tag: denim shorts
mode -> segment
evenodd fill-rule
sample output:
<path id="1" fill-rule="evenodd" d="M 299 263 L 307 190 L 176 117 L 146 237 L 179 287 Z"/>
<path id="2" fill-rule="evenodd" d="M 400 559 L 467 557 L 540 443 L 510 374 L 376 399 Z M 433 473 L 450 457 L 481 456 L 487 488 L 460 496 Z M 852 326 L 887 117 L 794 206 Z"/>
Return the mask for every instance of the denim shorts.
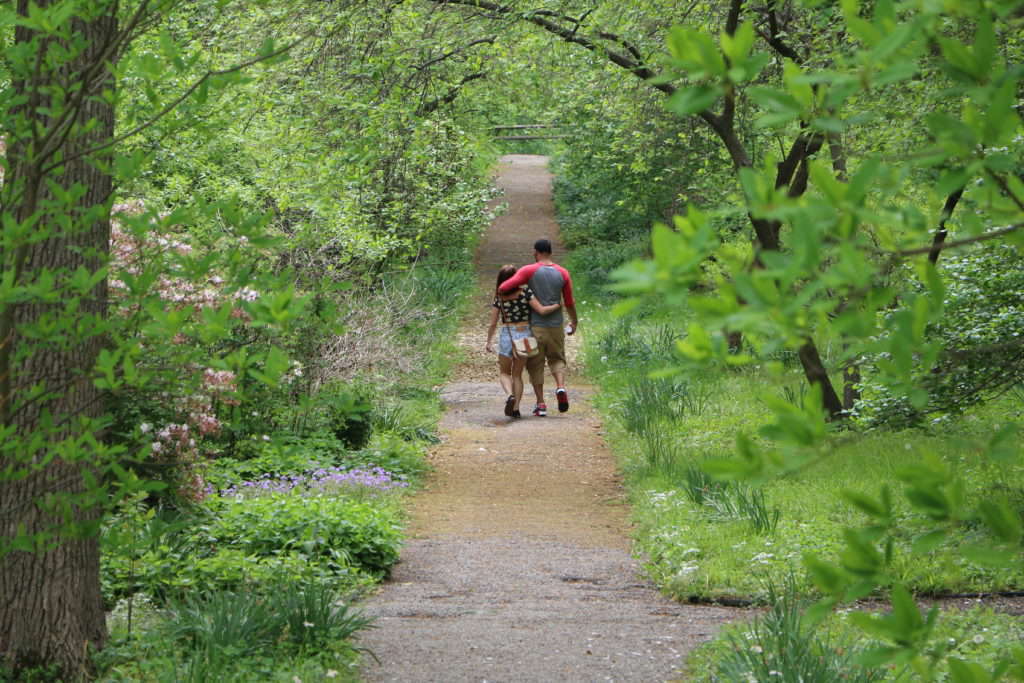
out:
<path id="1" fill-rule="evenodd" d="M 521 328 L 509 327 L 501 326 L 499 330 L 499 355 L 507 357 L 512 357 L 512 340 L 522 339 L 531 336 L 531 331 L 528 326 Z"/>

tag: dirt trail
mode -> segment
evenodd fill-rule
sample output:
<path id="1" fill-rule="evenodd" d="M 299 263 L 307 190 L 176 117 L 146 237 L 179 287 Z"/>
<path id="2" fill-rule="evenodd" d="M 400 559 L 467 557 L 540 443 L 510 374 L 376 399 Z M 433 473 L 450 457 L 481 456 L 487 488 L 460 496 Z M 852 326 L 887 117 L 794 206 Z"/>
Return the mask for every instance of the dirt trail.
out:
<path id="1" fill-rule="evenodd" d="M 360 639 L 381 661 L 368 658 L 363 677 L 373 681 L 676 681 L 684 655 L 737 613 L 725 608 L 681 605 L 662 597 L 639 573 L 638 562 L 630 556 L 630 518 L 612 455 L 602 442 L 600 421 L 587 399 L 593 393 L 569 367 L 570 412 L 512 421 L 502 415 L 503 395 L 497 383 L 496 359 L 483 352 L 490 295 L 498 267 L 506 263 L 523 264 L 529 260 L 532 242 L 542 236 L 554 240 L 556 262 L 562 253 L 553 216 L 551 181 L 544 156 L 513 155 L 504 158 L 498 177 L 510 210 L 495 221 L 481 243 L 476 260 L 479 293 L 461 327 L 460 340 L 468 356 L 442 394 L 448 410 L 441 424 L 443 442 L 430 456 L 435 470 L 413 503 L 410 536 L 391 578 L 368 603 L 367 611 L 377 617 L 376 627 Z M 524 416 L 533 405 L 529 385 L 523 401 Z M 581 340 L 569 339 L 570 364 Z M 586 309 L 580 306 L 582 334 L 586 333 Z M 548 405 L 554 408 L 553 385 L 547 385 Z"/>

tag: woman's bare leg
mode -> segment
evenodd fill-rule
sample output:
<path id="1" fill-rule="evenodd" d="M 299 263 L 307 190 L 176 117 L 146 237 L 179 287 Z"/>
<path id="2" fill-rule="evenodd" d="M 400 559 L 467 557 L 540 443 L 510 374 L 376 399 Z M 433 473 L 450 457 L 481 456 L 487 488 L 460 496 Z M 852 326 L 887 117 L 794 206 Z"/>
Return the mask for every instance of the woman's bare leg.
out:
<path id="1" fill-rule="evenodd" d="M 513 389 L 512 395 L 515 397 L 515 408 L 517 411 L 523 394 L 524 386 L 522 374 L 525 367 L 525 359 L 514 358 L 511 369 L 511 378 Z"/>
<path id="2" fill-rule="evenodd" d="M 505 356 L 499 356 L 499 380 L 506 396 L 514 395 L 513 363 L 513 359 Z M 522 390 L 520 385 L 520 392 Z M 521 377 L 520 382 L 521 385 Z"/>

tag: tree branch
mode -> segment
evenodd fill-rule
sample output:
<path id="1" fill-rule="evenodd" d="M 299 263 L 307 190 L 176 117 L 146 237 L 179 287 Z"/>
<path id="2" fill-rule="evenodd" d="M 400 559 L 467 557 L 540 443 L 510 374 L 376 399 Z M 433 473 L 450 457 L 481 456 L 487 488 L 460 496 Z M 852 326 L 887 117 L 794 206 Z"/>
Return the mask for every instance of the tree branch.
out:
<path id="1" fill-rule="evenodd" d="M 422 71 L 437 63 L 444 61 L 454 56 L 458 55 L 475 46 L 481 44 L 493 44 L 496 39 L 493 35 L 491 37 L 474 40 L 467 44 L 431 59 L 419 65 L 412 67 L 418 71 Z"/>
<path id="2" fill-rule="evenodd" d="M 732 129 L 734 125 L 736 98 L 736 89 L 731 83 L 727 85 L 721 117 L 727 127 Z M 734 36 L 739 23 L 739 18 L 744 0 L 732 0 L 730 6 L 726 21 L 725 32 L 730 37 Z M 723 55 L 727 66 L 731 67 L 731 61 L 728 57 Z"/>
<path id="3" fill-rule="evenodd" d="M 769 30 L 767 34 L 762 31 L 758 31 L 759 35 L 779 54 L 790 59 L 798 64 L 802 63 L 804 60 L 797 52 L 782 39 L 782 34 L 780 30 L 775 0 L 767 0 L 765 8 L 765 12 L 767 16 Z"/>
<path id="4" fill-rule="evenodd" d="M 614 34 L 597 34 L 599 38 L 616 41 L 626 49 L 626 53 L 616 51 L 603 46 L 586 36 L 578 33 L 580 20 L 546 10 L 526 13 L 521 15 L 522 19 L 542 28 L 567 42 L 579 45 L 590 51 L 603 55 L 613 63 L 625 69 L 642 79 L 647 80 L 657 75 L 639 56 L 639 51 Z M 500 16 L 515 16 L 515 9 L 487 0 L 431 0 L 437 4 L 444 5 L 458 5 L 482 9 Z M 676 88 L 670 84 L 658 83 L 651 86 L 667 94 L 673 94 Z M 572 30 L 557 23 L 556 19 L 574 24 Z"/>
<path id="5" fill-rule="evenodd" d="M 421 105 L 416 111 L 416 116 L 425 116 L 435 111 L 441 106 L 445 104 L 449 104 L 455 100 L 464 85 L 475 80 L 485 78 L 486 74 L 482 72 L 478 72 L 464 77 L 443 96 Z"/>
<path id="6" fill-rule="evenodd" d="M 965 187 L 961 186 L 949 195 L 946 200 L 941 214 L 939 223 L 928 256 L 928 261 L 935 265 L 944 246 L 948 232 L 945 226 L 948 220 L 963 194 Z"/>
<path id="7" fill-rule="evenodd" d="M 955 248 L 999 238 L 1017 231 L 1024 228 L 1024 223 L 1018 223 L 1006 227 L 978 235 L 974 237 L 943 243 L 938 246 L 938 251 Z M 913 256 L 927 253 L 931 254 L 932 250 L 936 248 L 934 244 L 929 246 L 888 252 L 895 256 Z"/>
<path id="8" fill-rule="evenodd" d="M 153 117 L 145 122 L 105 143 L 63 159 L 59 162 L 43 169 L 42 173 L 48 173 L 56 168 L 69 162 L 91 155 L 120 143 L 151 127 L 170 113 L 189 97 L 208 80 L 215 77 L 232 74 L 287 52 L 308 38 L 311 34 L 306 34 L 286 46 L 266 55 L 261 55 L 226 69 L 208 72 L 196 81 L 178 97 L 167 105 Z"/>

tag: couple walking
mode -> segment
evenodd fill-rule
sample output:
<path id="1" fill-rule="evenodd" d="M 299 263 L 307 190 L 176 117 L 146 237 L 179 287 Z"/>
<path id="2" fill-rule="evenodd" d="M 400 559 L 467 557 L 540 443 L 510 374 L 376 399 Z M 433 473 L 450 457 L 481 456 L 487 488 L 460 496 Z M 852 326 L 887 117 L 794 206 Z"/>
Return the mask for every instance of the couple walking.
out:
<path id="1" fill-rule="evenodd" d="M 521 418 L 519 405 L 523 392 L 522 370 L 527 369 L 536 399 L 533 415 L 543 417 L 547 415 L 543 389 L 545 360 L 556 382 L 555 395 L 559 412 L 566 412 L 570 406 L 565 381 L 566 364 L 565 351 L 565 334 L 573 335 L 579 325 L 569 271 L 552 261 L 552 246 L 548 239 L 539 239 L 534 244 L 534 263 L 520 268 L 510 265 L 504 266 L 499 270 L 485 349 L 491 353 L 499 319 L 501 323 L 498 345 L 500 382 L 507 395 L 504 411 L 507 417 Z M 525 357 L 515 351 L 513 342 L 533 336 L 540 351 L 532 357 Z M 563 305 L 571 322 L 564 328 Z"/>

